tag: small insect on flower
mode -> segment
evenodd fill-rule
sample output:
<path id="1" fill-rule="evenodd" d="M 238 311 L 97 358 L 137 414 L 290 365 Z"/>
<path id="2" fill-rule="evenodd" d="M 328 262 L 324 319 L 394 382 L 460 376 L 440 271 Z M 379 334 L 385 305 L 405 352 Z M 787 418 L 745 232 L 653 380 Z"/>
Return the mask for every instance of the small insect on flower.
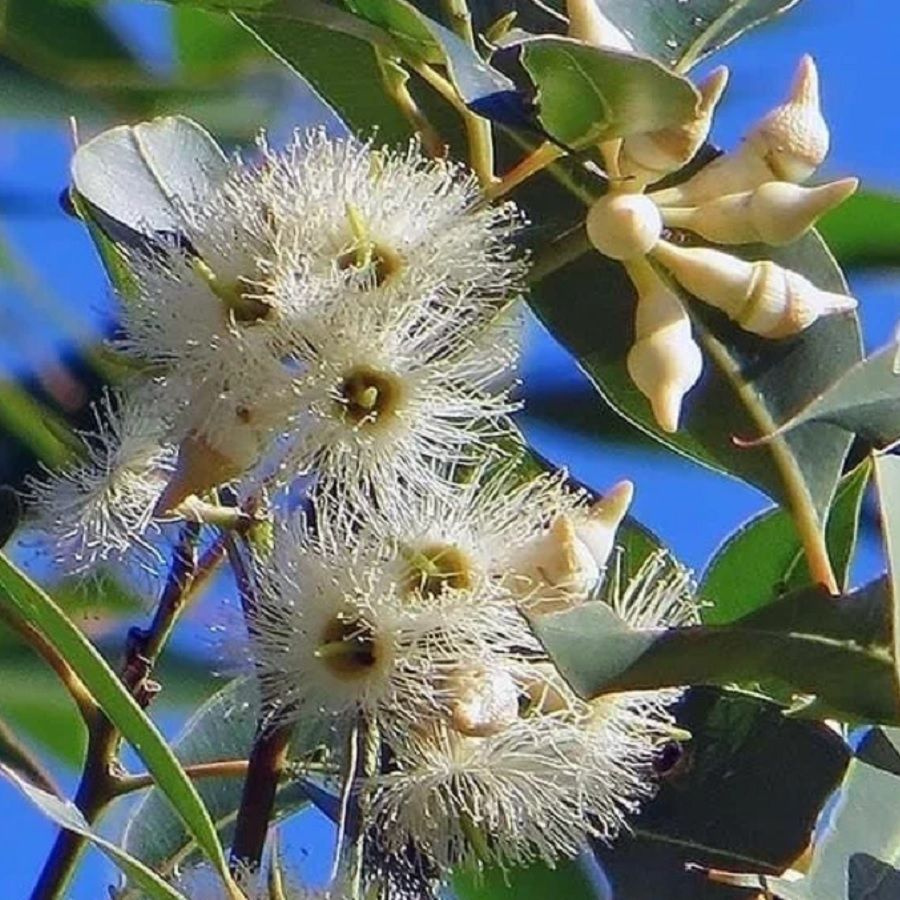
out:
<path id="1" fill-rule="evenodd" d="M 397 563 L 391 550 L 378 542 L 363 540 L 331 514 L 325 501 L 316 507 L 315 534 L 303 518 L 278 530 L 274 553 L 259 572 L 260 600 L 249 616 L 251 661 L 263 684 L 270 717 L 289 721 L 301 716 L 320 715 L 339 725 L 352 723 L 360 713 L 386 733 L 447 714 L 457 703 L 469 704 L 460 714 L 478 719 L 477 698 L 463 698 L 463 676 L 487 668 L 519 647 L 536 647 L 535 641 L 513 606 L 485 602 L 483 595 L 462 588 L 444 591 L 435 596 L 411 598 L 406 582 L 396 578 Z"/>
<path id="2" fill-rule="evenodd" d="M 72 464 L 41 479 L 29 477 L 27 486 L 34 509 L 34 525 L 60 565 L 73 571 L 86 571 L 102 560 L 124 557 L 132 549 L 154 554 L 149 535 L 161 522 L 153 516 L 154 507 L 173 466 L 174 448 L 164 442 L 166 423 L 159 418 L 158 385 L 150 384 L 132 394 L 105 394 L 95 408 L 96 430 L 79 434 L 84 442 L 84 456 Z"/>

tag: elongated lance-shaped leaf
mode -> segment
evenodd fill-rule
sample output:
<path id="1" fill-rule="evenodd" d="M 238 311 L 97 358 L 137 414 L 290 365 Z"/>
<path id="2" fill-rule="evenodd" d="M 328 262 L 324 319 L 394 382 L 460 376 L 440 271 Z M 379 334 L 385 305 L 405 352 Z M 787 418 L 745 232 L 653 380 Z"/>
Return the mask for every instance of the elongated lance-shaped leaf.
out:
<path id="1" fill-rule="evenodd" d="M 717 550 L 707 567 L 698 590 L 701 601 L 700 614 L 705 624 L 723 624 L 733 621 L 750 612 L 775 600 L 785 592 L 813 584 L 797 529 L 786 510 L 775 507 L 752 518 L 729 536 Z M 839 586 L 846 590 L 853 553 L 856 545 L 861 506 L 872 465 L 865 461 L 842 479 L 828 515 L 826 541 Z"/>
<path id="2" fill-rule="evenodd" d="M 810 422 L 826 422 L 859 436 L 874 446 L 883 447 L 900 440 L 900 344 L 892 343 L 875 354 L 860 361 L 848 369 L 791 417 L 780 425 L 772 435 L 765 436 L 758 442 L 763 444 Z"/>
<path id="3" fill-rule="evenodd" d="M 0 772 L 10 781 L 43 813 L 58 825 L 87 839 L 111 859 L 131 881 L 143 890 L 147 900 L 190 900 L 168 884 L 153 870 L 96 832 L 73 803 L 53 795 L 31 784 L 6 767 L 0 764 Z"/>
<path id="4" fill-rule="evenodd" d="M 816 701 L 816 712 L 855 722 L 900 723 L 900 694 L 894 669 L 890 628 L 891 600 L 888 584 L 882 579 L 852 594 L 836 598 L 818 587 L 797 591 L 728 625 L 641 629 L 631 628 L 601 601 L 587 603 L 573 611 L 537 619 L 531 625 L 564 676 L 579 694 L 590 699 L 601 694 L 696 684 L 760 684 L 771 692 L 775 683 L 779 700 L 789 701 L 795 696 Z"/>
<path id="5" fill-rule="evenodd" d="M 211 818 L 196 790 L 163 737 L 97 650 L 48 595 L 13 565 L 4 554 L 0 552 L 0 603 L 9 605 L 26 618 L 65 658 L 106 715 L 132 746 L 201 848 L 228 885 L 232 884 L 226 859 Z"/>

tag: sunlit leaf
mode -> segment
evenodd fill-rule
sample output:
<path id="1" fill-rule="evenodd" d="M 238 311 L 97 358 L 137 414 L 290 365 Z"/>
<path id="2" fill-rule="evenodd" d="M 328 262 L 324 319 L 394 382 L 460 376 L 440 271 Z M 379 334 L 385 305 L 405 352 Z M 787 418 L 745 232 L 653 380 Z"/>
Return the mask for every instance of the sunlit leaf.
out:
<path id="1" fill-rule="evenodd" d="M 149 900 L 189 900 L 168 884 L 150 868 L 102 836 L 90 826 L 78 808 L 70 801 L 61 799 L 29 783 L 5 766 L 0 765 L 0 772 L 10 781 L 43 813 L 61 827 L 85 837 L 112 860 L 133 882 L 141 887 Z"/>
<path id="2" fill-rule="evenodd" d="M 732 621 L 776 599 L 780 594 L 811 584 L 812 580 L 795 525 L 785 510 L 776 507 L 753 518 L 725 540 L 708 565 L 698 590 L 698 595 L 702 600 L 701 615 L 705 624 L 721 624 Z M 856 542 L 860 509 L 871 468 L 866 461 L 842 479 L 830 511 L 826 528 L 826 541 L 840 586 L 846 588 L 850 565 Z"/>
<path id="3" fill-rule="evenodd" d="M 135 750 L 214 866 L 227 877 L 227 863 L 213 823 L 196 790 L 161 734 L 99 653 L 47 594 L 23 574 L 0 552 L 0 603 L 8 604 L 29 621 L 64 657 L 109 718 Z"/>
<path id="4" fill-rule="evenodd" d="M 849 595 L 835 597 L 820 588 L 808 588 L 788 595 L 727 625 L 675 628 L 633 629 L 601 602 L 586 603 L 573 611 L 534 619 L 533 628 L 564 676 L 581 696 L 693 684 L 780 683 L 788 700 L 792 694 L 816 698 L 818 708 L 850 721 L 900 723 L 900 692 L 894 670 L 890 629 L 891 599 L 886 583 L 881 580 Z"/>

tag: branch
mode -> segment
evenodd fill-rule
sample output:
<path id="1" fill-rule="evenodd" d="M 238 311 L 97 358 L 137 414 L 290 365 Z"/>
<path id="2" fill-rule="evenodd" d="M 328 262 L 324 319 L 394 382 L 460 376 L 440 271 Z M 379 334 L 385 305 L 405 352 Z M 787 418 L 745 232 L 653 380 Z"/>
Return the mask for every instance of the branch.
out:
<path id="1" fill-rule="evenodd" d="M 217 777 L 231 777 L 243 775 L 248 771 L 248 760 L 242 759 L 230 759 L 184 766 L 184 770 L 188 777 L 196 780 Z M 155 783 L 152 775 L 148 773 L 142 773 L 133 775 L 118 775 L 115 779 L 115 791 L 118 796 L 152 787 Z"/>

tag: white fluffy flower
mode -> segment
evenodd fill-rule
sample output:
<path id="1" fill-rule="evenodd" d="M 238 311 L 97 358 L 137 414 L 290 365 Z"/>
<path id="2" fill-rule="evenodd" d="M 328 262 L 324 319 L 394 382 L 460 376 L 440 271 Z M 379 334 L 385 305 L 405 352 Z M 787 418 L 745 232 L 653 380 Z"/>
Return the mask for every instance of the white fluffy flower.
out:
<path id="1" fill-rule="evenodd" d="M 589 838 L 612 839 L 654 788 L 654 764 L 661 746 L 676 733 L 667 707 L 678 697 L 678 691 L 638 692 L 604 697 L 588 703 L 578 699 L 549 662 L 531 664 L 531 681 L 523 686 L 519 720 L 490 735 L 462 735 L 445 722 L 409 732 L 405 740 L 393 747 L 392 769 L 370 781 L 374 839 L 390 854 L 414 848 L 440 868 L 465 863 L 519 864 L 538 857 L 550 863 L 577 854 Z M 687 608 L 687 575 L 660 557 L 653 557 L 612 604 L 641 624 L 667 625 L 656 616 L 667 611 L 683 622 Z M 640 606 L 644 598 L 651 600 L 649 613 Z"/>
<path id="2" fill-rule="evenodd" d="M 266 206 L 272 221 L 289 225 L 279 229 L 278 246 L 268 278 L 275 293 L 312 298 L 336 296 L 355 307 L 364 301 L 384 306 L 418 304 L 440 316 L 451 310 L 458 323 L 471 325 L 491 317 L 520 287 L 524 269 L 510 239 L 521 224 L 512 206 L 483 204 L 476 179 L 456 163 L 427 159 L 413 142 L 402 152 L 351 141 L 332 140 L 321 129 L 298 136 L 287 150 L 277 154 L 263 144 L 264 161 L 259 170 L 259 179 L 266 184 Z"/>
<path id="3" fill-rule="evenodd" d="M 524 481 L 516 466 L 496 467 L 480 466 L 464 480 L 462 471 L 456 475 L 452 492 L 428 493 L 411 486 L 396 488 L 386 497 L 381 510 L 367 512 L 361 527 L 373 530 L 381 540 L 398 546 L 411 565 L 418 561 L 426 578 L 430 565 L 434 578 L 443 578 L 458 586 L 478 584 L 515 597 L 530 613 L 542 613 L 565 608 L 585 600 L 598 586 L 613 546 L 615 535 L 633 493 L 628 481 L 616 486 L 602 500 L 591 503 L 586 492 L 567 488 L 565 473 L 541 474 Z"/>
<path id="4" fill-rule="evenodd" d="M 518 350 L 511 338 L 490 348 L 475 347 L 439 320 L 422 315 L 422 308 L 412 305 L 387 309 L 373 305 L 339 307 L 308 329 L 302 357 L 305 372 L 297 386 L 307 412 L 296 424 L 296 444 L 290 460 L 306 469 L 314 469 L 323 481 L 366 496 L 389 496 L 399 483 L 421 490 L 440 490 L 445 483 L 445 466 L 476 461 L 479 453 L 496 438 L 508 434 L 507 414 L 516 408 L 504 391 L 495 387 L 497 376 L 510 368 Z"/>
<path id="5" fill-rule="evenodd" d="M 468 683 L 465 678 L 487 670 L 516 649 L 537 646 L 513 606 L 489 603 L 478 592 L 450 589 L 428 597 L 412 592 L 408 579 L 397 577 L 396 558 L 382 544 L 359 541 L 350 529 L 324 515 L 319 507 L 314 536 L 303 519 L 278 531 L 274 554 L 259 571 L 261 598 L 250 614 L 250 648 L 253 664 L 263 683 L 272 717 L 288 719 L 319 714 L 339 722 L 351 722 L 360 712 L 388 732 L 403 723 L 417 723 L 442 714 L 448 716 Z M 470 707 L 460 714 L 476 718 L 485 714 L 470 708 L 476 701 L 469 699 Z"/>
<path id="6" fill-rule="evenodd" d="M 133 395 L 105 395 L 95 409 L 96 430 L 81 433 L 84 443 L 85 457 L 56 472 L 50 472 L 45 479 L 30 478 L 27 484 L 36 515 L 35 526 L 43 534 L 58 563 L 75 571 L 87 570 L 99 561 L 122 556 L 136 547 L 151 551 L 147 531 L 156 526 L 153 509 L 172 467 L 174 455 L 173 447 L 164 443 L 165 425 L 158 417 L 159 403 L 158 386 L 151 385 Z"/>

